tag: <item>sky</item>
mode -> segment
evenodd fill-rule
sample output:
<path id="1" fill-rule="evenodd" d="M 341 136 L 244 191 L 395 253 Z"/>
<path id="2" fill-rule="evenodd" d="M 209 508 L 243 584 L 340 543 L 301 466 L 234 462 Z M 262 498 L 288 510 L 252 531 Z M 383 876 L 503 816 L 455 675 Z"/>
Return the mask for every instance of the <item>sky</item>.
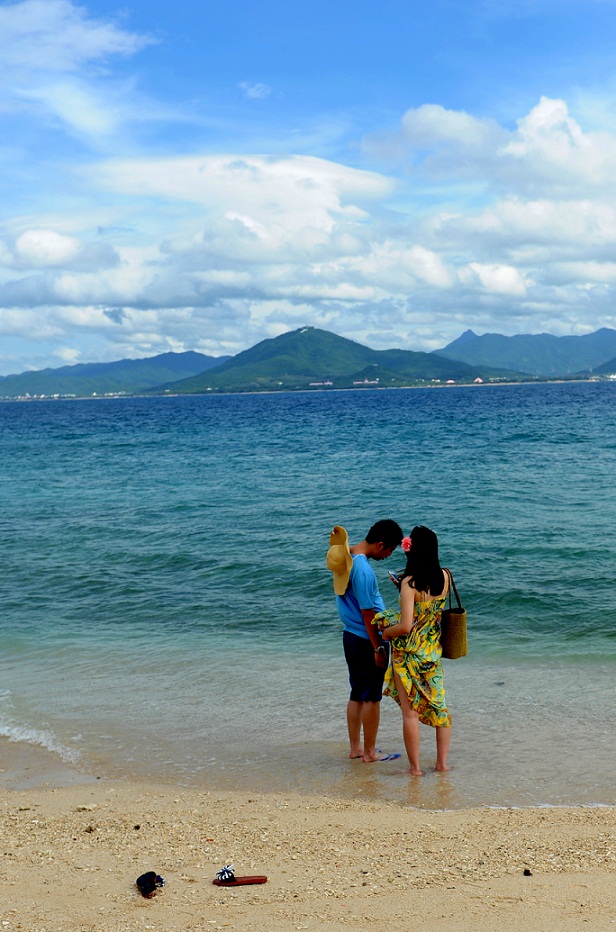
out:
<path id="1" fill-rule="evenodd" d="M 233 354 L 290 330 L 311 324 L 372 347 L 430 351 L 445 346 L 464 332 L 585 334 L 616 323 L 616 0 L 303 0 L 163 0 L 0 0 L 0 374 L 193 350 L 215 356 Z"/>

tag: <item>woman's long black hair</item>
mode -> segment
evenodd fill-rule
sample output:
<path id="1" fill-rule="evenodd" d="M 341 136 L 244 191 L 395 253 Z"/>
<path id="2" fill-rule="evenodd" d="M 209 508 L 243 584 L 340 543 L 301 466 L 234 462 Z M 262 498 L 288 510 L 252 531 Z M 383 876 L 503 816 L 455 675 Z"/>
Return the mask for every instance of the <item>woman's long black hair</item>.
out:
<path id="1" fill-rule="evenodd" d="M 444 573 L 439 563 L 438 546 L 438 540 L 436 534 L 429 528 L 422 526 L 416 526 L 412 531 L 410 537 L 412 543 L 407 555 L 407 562 L 404 575 L 418 592 L 426 592 L 437 597 L 443 591 L 445 584 Z"/>

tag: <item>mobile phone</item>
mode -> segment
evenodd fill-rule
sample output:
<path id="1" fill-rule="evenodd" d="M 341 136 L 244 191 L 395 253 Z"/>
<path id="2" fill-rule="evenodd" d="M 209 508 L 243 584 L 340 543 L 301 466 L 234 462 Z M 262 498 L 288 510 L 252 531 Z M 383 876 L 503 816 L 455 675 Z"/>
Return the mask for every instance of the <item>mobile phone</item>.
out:
<path id="1" fill-rule="evenodd" d="M 392 582 L 396 585 L 400 583 L 400 576 L 388 570 L 388 574 Z"/>

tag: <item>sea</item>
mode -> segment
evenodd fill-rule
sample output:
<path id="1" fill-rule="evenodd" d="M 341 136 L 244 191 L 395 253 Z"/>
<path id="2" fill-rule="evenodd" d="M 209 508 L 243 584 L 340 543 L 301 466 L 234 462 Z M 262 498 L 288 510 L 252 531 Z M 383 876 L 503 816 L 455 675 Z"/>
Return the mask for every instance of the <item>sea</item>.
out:
<path id="1" fill-rule="evenodd" d="M 402 389 L 11 402 L 0 403 L 0 518 L 2 553 L 0 592 L 0 764 L 8 781 L 17 752 L 30 761 L 28 781 L 45 778 L 41 757 L 81 779 L 143 780 L 183 787 L 274 793 L 297 792 L 431 809 L 616 804 L 616 597 L 616 383 L 604 381 Z M 448 706 L 453 718 L 450 773 L 436 774 L 434 731 L 421 726 L 422 779 L 409 777 L 398 706 L 384 698 L 378 747 L 402 758 L 372 765 L 349 760 L 345 719 L 348 685 L 332 582 L 324 561 L 332 525 L 342 524 L 357 543 L 377 519 L 395 518 L 407 534 L 418 523 L 437 531 L 442 563 L 452 569 L 468 618 L 469 654 L 444 664 Z M 404 566 L 400 551 L 374 567 L 386 605 L 395 607 L 397 594 L 386 573 Z"/>

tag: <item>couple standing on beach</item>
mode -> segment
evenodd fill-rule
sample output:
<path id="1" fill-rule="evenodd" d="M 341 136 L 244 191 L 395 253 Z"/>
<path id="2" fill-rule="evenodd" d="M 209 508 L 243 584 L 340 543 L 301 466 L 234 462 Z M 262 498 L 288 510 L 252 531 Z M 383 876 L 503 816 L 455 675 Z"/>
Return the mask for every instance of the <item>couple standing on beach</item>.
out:
<path id="1" fill-rule="evenodd" d="M 347 710 L 347 720 L 351 758 L 370 763 L 398 759 L 400 754 L 384 754 L 376 746 L 382 694 L 391 696 L 401 708 L 403 719 L 403 737 L 412 775 L 423 776 L 419 763 L 419 722 L 433 726 L 436 732 L 436 771 L 446 771 L 452 722 L 445 701 L 440 641 L 440 618 L 449 589 L 449 574 L 439 566 L 437 536 L 428 528 L 417 526 L 407 538 L 394 520 L 384 519 L 373 525 L 363 540 L 349 547 L 347 531 L 337 524 L 331 534 L 326 566 L 334 573 L 334 586 L 339 616 L 343 626 L 343 645 L 351 689 Z M 400 611 L 387 610 L 379 590 L 375 574 L 369 562 L 387 559 L 400 545 L 408 558 L 400 578 L 390 575 L 400 592 Z"/>

